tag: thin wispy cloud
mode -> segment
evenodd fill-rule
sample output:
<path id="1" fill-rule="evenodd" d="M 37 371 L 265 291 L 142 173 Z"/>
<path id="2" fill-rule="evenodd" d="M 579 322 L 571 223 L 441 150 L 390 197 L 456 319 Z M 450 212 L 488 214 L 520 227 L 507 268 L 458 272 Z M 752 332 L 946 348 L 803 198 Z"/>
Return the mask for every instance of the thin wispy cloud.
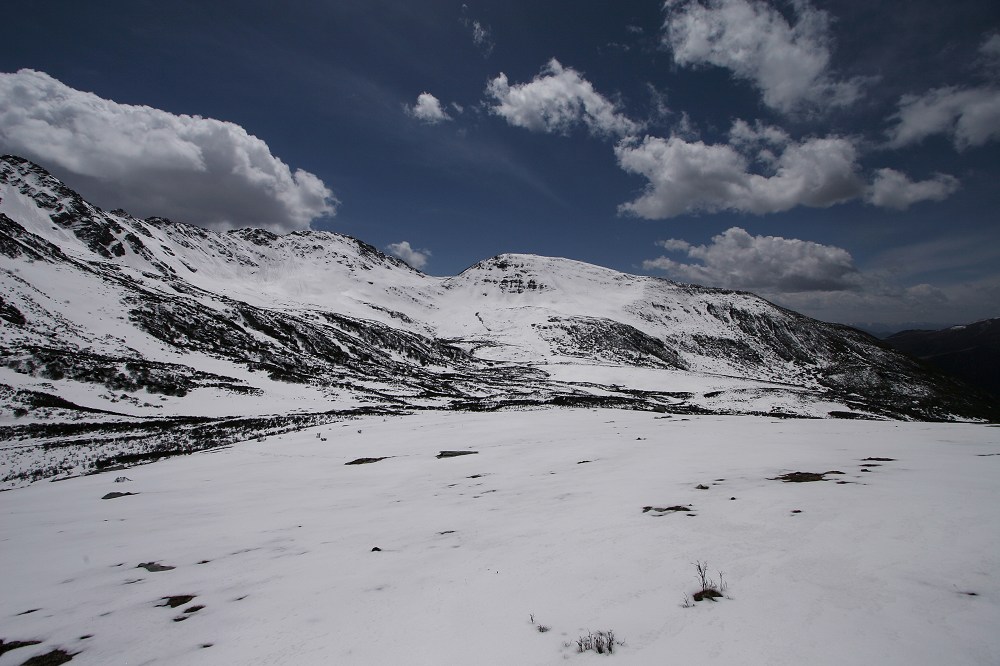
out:
<path id="1" fill-rule="evenodd" d="M 462 4 L 462 10 L 463 14 L 459 20 L 462 25 L 469 30 L 473 43 L 485 58 L 489 58 L 492 54 L 495 47 L 495 44 L 490 26 L 475 19 L 470 18 L 467 14 L 469 10 L 468 5 Z"/>
<path id="2" fill-rule="evenodd" d="M 334 215 L 338 201 L 319 177 L 302 169 L 294 170 L 273 154 L 266 143 L 234 123 L 195 116 L 179 115 L 145 106 L 122 104 L 71 88 L 43 72 L 24 69 L 12 74 L 0 73 L 0 149 L 41 162 L 70 179 L 85 180 L 89 196 L 140 215 L 158 215 L 215 229 L 254 226 L 281 232 L 307 228 L 314 219 Z"/>

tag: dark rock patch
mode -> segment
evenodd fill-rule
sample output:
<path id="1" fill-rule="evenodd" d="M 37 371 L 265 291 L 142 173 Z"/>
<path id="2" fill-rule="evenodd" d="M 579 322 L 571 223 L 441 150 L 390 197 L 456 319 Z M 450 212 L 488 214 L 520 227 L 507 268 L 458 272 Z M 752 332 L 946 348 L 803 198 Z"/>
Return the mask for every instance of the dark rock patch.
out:
<path id="1" fill-rule="evenodd" d="M 147 562 L 145 563 L 141 563 L 135 568 L 143 568 L 150 572 L 159 572 L 171 570 L 177 568 L 170 565 L 163 565 L 157 562 Z"/>
<path id="2" fill-rule="evenodd" d="M 42 655 L 35 656 L 23 662 L 22 666 L 57 666 L 71 661 L 74 655 L 67 652 L 61 649 L 56 649 Z"/>
<path id="3" fill-rule="evenodd" d="M 381 552 L 382 550 L 380 547 L 376 546 L 371 549 L 371 552 Z"/>
<path id="4" fill-rule="evenodd" d="M 713 601 L 718 598 L 722 598 L 724 594 L 714 589 L 706 589 L 693 593 L 692 598 L 696 601 L 701 601 L 707 599 Z"/>
<path id="5" fill-rule="evenodd" d="M 205 605 L 195 605 L 185 609 L 183 612 L 189 614 L 197 612 L 205 608 Z"/>
<path id="6" fill-rule="evenodd" d="M 38 640 L 20 641 L 5 641 L 4 639 L 0 639 L 0 656 L 7 652 L 23 647 L 39 644 L 43 641 Z"/>
<path id="7" fill-rule="evenodd" d="M 357 465 L 374 463 L 389 458 L 387 457 L 380 457 L 372 458 L 364 457 L 362 458 L 358 458 L 349 462 L 345 463 L 345 465 Z"/>
<path id="8" fill-rule="evenodd" d="M 575 464 L 583 464 L 590 463 L 593 461 L 589 460 L 582 460 L 580 461 L 579 461 Z"/>
<path id="9" fill-rule="evenodd" d="M 869 457 L 861 460 L 864 462 L 891 462 L 896 461 L 896 459 L 883 457 Z"/>
<path id="10" fill-rule="evenodd" d="M 709 489 L 709 487 L 703 484 L 700 484 L 696 486 L 695 489 L 701 490 L 705 490 Z"/>
<path id="11" fill-rule="evenodd" d="M 436 458 L 440 459 L 474 454 L 478 454 L 478 451 L 440 451 Z"/>
<path id="12" fill-rule="evenodd" d="M 42 609 L 38 608 L 35 608 L 17 614 L 14 616 L 21 616 L 30 614 L 38 611 Z"/>
<path id="13" fill-rule="evenodd" d="M 113 499 L 126 496 L 136 495 L 139 493 L 125 492 L 109 492 L 100 499 L 104 500 Z"/>
<path id="14" fill-rule="evenodd" d="M 686 506 L 677 505 L 673 506 L 660 508 L 660 507 L 647 506 L 643 507 L 642 512 L 645 513 L 652 511 L 662 514 L 673 512 L 687 512 L 691 511 L 691 506 Z"/>
<path id="15" fill-rule="evenodd" d="M 826 475 L 830 475 L 835 474 L 840 475 L 845 474 L 840 471 L 834 470 L 822 473 L 802 472 L 791 472 L 768 479 L 771 480 L 781 480 L 784 482 L 796 482 L 798 483 L 805 482 L 824 481 Z"/>
<path id="16" fill-rule="evenodd" d="M 197 595 L 176 595 L 174 596 L 164 597 L 161 599 L 165 602 L 156 606 L 158 607 L 165 607 L 176 608 L 188 603 L 194 599 Z"/>

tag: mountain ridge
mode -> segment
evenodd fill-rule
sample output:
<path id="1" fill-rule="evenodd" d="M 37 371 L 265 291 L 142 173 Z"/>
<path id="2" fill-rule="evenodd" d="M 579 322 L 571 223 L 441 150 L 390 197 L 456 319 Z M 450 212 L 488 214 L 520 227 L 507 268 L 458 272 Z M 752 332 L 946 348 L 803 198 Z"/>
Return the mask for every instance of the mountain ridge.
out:
<path id="1" fill-rule="evenodd" d="M 848 327 L 819 322 L 750 294 L 623 273 L 571 259 L 509 253 L 479 261 L 455 276 L 431 277 L 359 240 L 331 232 L 308 230 L 282 235 L 259 229 L 212 231 L 160 218 L 138 219 L 121 210 L 106 212 L 92 205 L 39 166 L 15 156 L 0 158 L 0 254 L 4 255 L 0 309 L 0 441 L 18 439 L 85 455 L 88 448 L 64 432 L 74 419 L 126 421 L 136 426 L 130 444 L 113 447 L 98 456 L 104 462 L 120 455 L 154 454 L 164 442 L 144 434 L 150 422 L 171 418 L 256 419 L 276 422 L 293 413 L 327 420 L 357 409 L 493 409 L 512 406 L 605 404 L 666 412 L 923 419 L 996 418 L 995 408 L 974 391 L 895 352 L 871 336 Z M 24 465 L 8 464 L 4 478 L 24 473 Z"/>

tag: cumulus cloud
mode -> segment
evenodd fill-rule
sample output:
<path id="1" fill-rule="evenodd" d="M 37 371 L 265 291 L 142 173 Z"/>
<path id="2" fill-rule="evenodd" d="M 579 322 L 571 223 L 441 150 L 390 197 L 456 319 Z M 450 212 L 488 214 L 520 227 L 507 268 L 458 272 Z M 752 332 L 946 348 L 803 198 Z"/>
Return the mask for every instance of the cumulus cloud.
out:
<path id="1" fill-rule="evenodd" d="M 791 3 L 796 19 L 793 25 L 776 9 L 758 0 L 666 0 L 662 44 L 670 50 L 676 63 L 683 66 L 711 65 L 728 69 L 736 78 L 747 81 L 760 90 L 765 105 L 782 112 L 792 112 L 807 106 L 816 109 L 819 105 L 846 106 L 857 100 L 861 94 L 862 80 L 836 81 L 829 72 L 832 44 L 827 13 L 802 0 Z"/>
<path id="2" fill-rule="evenodd" d="M 917 182 L 911 181 L 905 174 L 890 168 L 876 170 L 875 178 L 866 195 L 866 200 L 876 206 L 904 210 L 916 203 L 924 201 L 942 201 L 959 189 L 959 181 L 952 176 L 945 174 L 935 174 L 933 178 Z"/>
<path id="3" fill-rule="evenodd" d="M 674 279 L 713 286 L 768 292 L 840 291 L 858 289 L 862 280 L 850 254 L 842 248 L 802 240 L 770 236 L 752 236 L 742 228 L 734 227 L 714 237 L 708 245 L 693 245 L 677 238 L 657 243 L 669 252 L 684 256 L 688 260 L 679 260 L 664 256 L 643 262 L 643 268 L 647 270 L 662 270 Z"/>
<path id="4" fill-rule="evenodd" d="M 897 148 L 919 142 L 931 135 L 940 134 L 948 135 L 957 149 L 961 150 L 1000 139 L 1000 88 L 986 86 L 975 88 L 944 87 L 931 90 L 921 95 L 904 95 L 899 101 L 898 110 L 892 117 L 896 124 L 888 131 L 890 146 Z"/>
<path id="5" fill-rule="evenodd" d="M 407 113 L 413 117 L 423 122 L 430 124 L 435 124 L 452 119 L 444 110 L 439 100 L 432 94 L 427 92 L 423 92 L 418 96 L 415 104 L 411 107 L 406 107 Z"/>
<path id="6" fill-rule="evenodd" d="M 315 218 L 334 215 L 338 200 L 318 176 L 300 169 L 294 171 L 272 154 L 266 143 L 234 123 L 187 115 L 177 115 L 149 107 L 121 104 L 67 86 L 45 73 L 26 69 L 13 74 L 0 73 L 0 149 L 35 160 L 52 169 L 94 201 L 106 207 L 123 207 L 138 215 L 158 215 L 217 229 L 250 226 L 263 227 L 279 233 L 308 227 Z"/>
<path id="7" fill-rule="evenodd" d="M 542 132 L 565 134 L 582 123 L 593 134 L 599 136 L 623 136 L 638 131 L 639 125 L 618 111 L 614 104 L 595 90 L 590 82 L 573 69 L 564 67 L 553 57 L 530 83 L 511 85 L 503 72 L 489 83 L 485 93 L 495 102 L 490 108 L 491 112 L 502 117 L 511 125 Z"/>
<path id="8" fill-rule="evenodd" d="M 665 272 L 672 279 L 727 288 L 749 290 L 785 307 L 828 321 L 852 322 L 935 321 L 971 321 L 994 315 L 990 310 L 1000 297 L 1000 278 L 992 273 L 966 281 L 944 284 L 930 284 L 924 281 L 926 274 L 941 270 L 961 268 L 967 275 L 975 275 L 981 267 L 995 261 L 998 251 L 987 237 L 941 239 L 890 250 L 887 256 L 876 257 L 875 265 L 863 270 L 856 266 L 849 252 L 842 248 L 798 239 L 752 235 L 737 226 L 714 237 L 706 245 L 695 245 L 679 238 L 657 242 L 669 255 L 643 262 L 644 270 Z"/>
<path id="9" fill-rule="evenodd" d="M 698 140 L 688 140 L 675 136 L 666 139 L 648 136 L 642 141 L 622 141 L 616 148 L 618 163 L 626 171 L 644 176 L 649 182 L 643 195 L 618 207 L 620 212 L 650 219 L 671 218 L 685 213 L 731 211 L 759 214 L 786 211 L 796 206 L 825 207 L 855 199 L 864 192 L 864 184 L 858 174 L 857 152 L 852 141 L 842 137 L 812 138 L 796 143 L 774 128 L 752 130 L 745 124 L 735 126 L 732 144 L 707 144 Z M 749 136 L 748 132 L 762 132 L 768 136 Z M 773 145 L 760 145 L 765 139 Z"/>
<path id="10" fill-rule="evenodd" d="M 432 253 L 428 250 L 424 249 L 417 250 L 412 247 L 409 242 L 404 240 L 400 242 L 390 244 L 386 248 L 391 254 L 401 259 L 414 268 L 420 270 L 425 267 Z"/>

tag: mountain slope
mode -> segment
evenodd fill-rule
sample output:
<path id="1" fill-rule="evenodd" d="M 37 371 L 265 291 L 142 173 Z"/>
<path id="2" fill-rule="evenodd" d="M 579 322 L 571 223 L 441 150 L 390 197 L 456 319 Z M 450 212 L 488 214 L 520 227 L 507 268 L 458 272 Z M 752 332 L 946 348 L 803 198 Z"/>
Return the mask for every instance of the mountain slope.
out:
<path id="1" fill-rule="evenodd" d="M 571 260 L 524 255 L 500 255 L 447 279 L 428 276 L 352 237 L 310 230 L 281 236 L 252 228 L 219 233 L 160 218 L 143 219 L 94 207 L 40 167 L 18 157 L 0 157 L 0 441 L 7 441 L 0 476 L 8 481 L 38 472 L 38 447 L 61 451 L 46 473 L 85 469 L 139 456 L 153 457 L 366 411 L 410 409 L 493 409 L 506 406 L 604 404 L 677 413 L 760 413 L 817 417 L 831 415 L 928 419 L 995 418 L 993 403 L 956 381 L 938 375 L 855 329 L 817 322 L 751 295 L 631 275 Z"/>
<path id="2" fill-rule="evenodd" d="M 926 330 L 911 330 L 899 332 L 885 339 L 885 343 L 895 349 L 920 359 L 969 383 L 1000 396 L 1000 317 L 934 331 Z"/>

